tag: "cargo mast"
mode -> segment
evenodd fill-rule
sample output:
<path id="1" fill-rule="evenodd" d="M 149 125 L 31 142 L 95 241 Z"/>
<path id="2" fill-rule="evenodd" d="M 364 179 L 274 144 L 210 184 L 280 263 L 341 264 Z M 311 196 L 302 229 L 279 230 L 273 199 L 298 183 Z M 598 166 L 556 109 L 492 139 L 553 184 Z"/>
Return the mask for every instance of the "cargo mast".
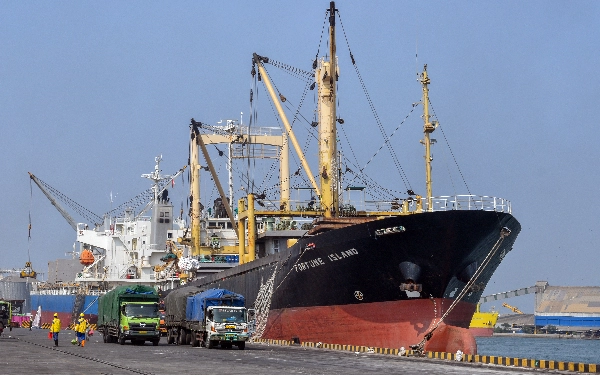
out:
<path id="1" fill-rule="evenodd" d="M 331 1 L 329 11 L 329 62 L 322 58 L 315 72 L 315 77 L 318 87 L 319 139 L 319 166 L 321 195 L 321 207 L 324 211 L 325 218 L 336 217 L 339 213 L 337 148 L 336 113 L 336 87 L 338 76 L 335 36 L 335 2 Z"/>
<path id="2" fill-rule="evenodd" d="M 422 101 L 424 114 L 423 112 L 424 128 L 423 127 L 424 139 L 420 141 L 425 147 L 425 153 L 426 183 L 427 211 L 433 211 L 432 196 L 431 164 L 432 159 L 431 152 L 431 145 L 435 140 L 430 139 L 430 134 L 434 131 L 437 126 L 437 121 L 430 122 L 428 91 L 428 85 L 430 82 L 427 72 L 427 65 L 424 65 L 424 69 L 420 76 L 420 81 L 422 85 L 423 95 Z"/>
<path id="3" fill-rule="evenodd" d="M 198 160 L 198 145 L 197 138 L 200 137 L 199 130 L 193 123 L 191 127 L 190 157 L 190 161 L 189 161 L 191 169 L 190 178 L 190 186 L 191 216 L 191 242 L 192 256 L 205 255 L 201 253 L 201 245 L 202 241 L 201 236 L 201 222 L 200 183 L 200 166 Z"/>

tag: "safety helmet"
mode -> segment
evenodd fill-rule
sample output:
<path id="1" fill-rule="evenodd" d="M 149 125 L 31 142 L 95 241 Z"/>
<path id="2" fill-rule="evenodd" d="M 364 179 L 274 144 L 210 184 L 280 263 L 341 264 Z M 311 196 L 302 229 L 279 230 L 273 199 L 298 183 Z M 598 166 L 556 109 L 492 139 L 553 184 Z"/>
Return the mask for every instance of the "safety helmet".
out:
<path id="1" fill-rule="evenodd" d="M 54 313 L 54 317 L 58 317 L 58 314 L 56 313 Z"/>
<path id="2" fill-rule="evenodd" d="M 83 317 L 84 317 L 84 313 L 80 313 L 80 316 Z"/>

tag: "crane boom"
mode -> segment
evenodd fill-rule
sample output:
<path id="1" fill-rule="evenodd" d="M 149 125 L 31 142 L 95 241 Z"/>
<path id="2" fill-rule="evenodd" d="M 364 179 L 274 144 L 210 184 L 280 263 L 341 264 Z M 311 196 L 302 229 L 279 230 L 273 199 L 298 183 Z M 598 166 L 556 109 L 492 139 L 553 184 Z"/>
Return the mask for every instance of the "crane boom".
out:
<path id="1" fill-rule="evenodd" d="M 31 180 L 33 180 L 43 193 L 50 201 L 65 219 L 73 229 L 73 230 L 77 230 L 77 224 L 73 218 L 66 211 L 59 203 L 50 193 L 46 188 L 46 184 L 39 180 L 36 176 L 29 172 L 28 172 Z"/>
<path id="2" fill-rule="evenodd" d="M 506 303 L 503 303 L 502 306 L 507 308 L 513 311 L 514 313 L 519 314 L 524 314 L 523 312 L 516 307 L 510 305 Z"/>
<path id="3" fill-rule="evenodd" d="M 485 303 L 491 301 L 495 301 L 513 297 L 525 295 L 530 294 L 534 294 L 539 292 L 543 292 L 543 288 L 538 285 L 528 287 L 506 292 L 498 293 L 486 296 L 480 298 L 479 303 Z"/>

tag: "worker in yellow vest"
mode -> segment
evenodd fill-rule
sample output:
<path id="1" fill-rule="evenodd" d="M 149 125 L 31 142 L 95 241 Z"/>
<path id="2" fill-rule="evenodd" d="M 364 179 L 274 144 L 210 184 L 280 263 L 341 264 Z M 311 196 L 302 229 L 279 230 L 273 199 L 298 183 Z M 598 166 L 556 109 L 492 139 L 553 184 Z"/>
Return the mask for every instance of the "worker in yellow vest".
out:
<path id="1" fill-rule="evenodd" d="M 61 322 L 59 318 L 57 313 L 54 313 L 54 317 L 50 328 L 50 332 L 52 333 L 52 337 L 56 346 L 58 346 L 58 336 L 61 326 Z"/>
<path id="2" fill-rule="evenodd" d="M 79 318 L 78 323 L 75 327 L 77 337 L 78 345 L 84 347 L 85 345 L 86 331 L 87 333 L 88 324 L 87 320 L 85 318 L 83 313 L 81 313 Z"/>

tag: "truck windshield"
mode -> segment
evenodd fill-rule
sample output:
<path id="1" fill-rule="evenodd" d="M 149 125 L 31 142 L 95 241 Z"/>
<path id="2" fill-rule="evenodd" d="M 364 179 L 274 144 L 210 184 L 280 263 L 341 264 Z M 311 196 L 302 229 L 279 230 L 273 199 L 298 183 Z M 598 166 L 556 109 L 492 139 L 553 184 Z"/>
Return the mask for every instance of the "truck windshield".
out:
<path id="1" fill-rule="evenodd" d="M 221 322 L 242 323 L 246 322 L 246 317 L 245 310 L 241 309 L 220 308 L 216 308 L 213 310 L 214 322 Z"/>
<path id="2" fill-rule="evenodd" d="M 125 307 L 125 315 L 129 317 L 137 317 L 154 318 L 158 317 L 158 304 L 127 304 Z"/>

